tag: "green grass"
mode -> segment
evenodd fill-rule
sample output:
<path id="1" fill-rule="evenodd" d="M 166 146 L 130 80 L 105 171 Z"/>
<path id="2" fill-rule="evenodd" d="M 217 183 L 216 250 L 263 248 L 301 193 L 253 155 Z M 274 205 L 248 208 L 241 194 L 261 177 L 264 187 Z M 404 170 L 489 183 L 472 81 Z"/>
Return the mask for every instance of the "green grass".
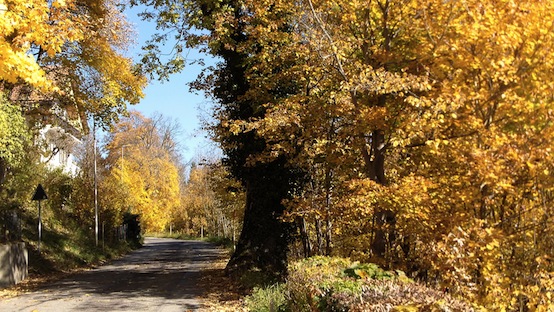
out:
<path id="1" fill-rule="evenodd" d="M 34 222 L 36 220 L 27 219 L 27 224 L 23 230 L 23 240 L 27 246 L 29 254 L 29 272 L 31 276 L 43 275 L 47 275 L 58 272 L 68 272 L 76 269 L 94 266 L 103 263 L 108 260 L 116 258 L 128 252 L 133 248 L 126 242 L 116 240 L 106 241 L 103 245 L 101 239 L 96 247 L 94 233 L 89 233 L 91 229 L 86 229 L 70 223 L 62 224 L 51 223 L 47 225 L 43 224 L 40 248 L 40 253 L 38 247 L 38 229 Z"/>

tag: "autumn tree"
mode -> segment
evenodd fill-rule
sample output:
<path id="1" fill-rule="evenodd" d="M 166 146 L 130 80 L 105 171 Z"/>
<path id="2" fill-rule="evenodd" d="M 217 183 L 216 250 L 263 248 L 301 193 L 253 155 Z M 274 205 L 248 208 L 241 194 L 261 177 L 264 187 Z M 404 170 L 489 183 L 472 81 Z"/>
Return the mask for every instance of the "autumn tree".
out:
<path id="1" fill-rule="evenodd" d="M 84 38 L 85 18 L 72 15 L 72 11 L 76 5 L 75 1 L 53 1 L 49 2 L 39 1 L 1 1 L 0 6 L 0 61 L 0 81 L 14 84 L 21 80 L 37 88 L 44 90 L 52 90 L 53 84 L 37 61 L 37 55 L 29 54 L 30 49 L 38 47 L 40 54 L 47 54 L 53 56 L 61 51 L 64 44 L 68 42 L 74 42 Z"/>
<path id="2" fill-rule="evenodd" d="M 244 192 L 239 182 L 235 180 L 221 163 L 216 162 L 199 165 L 192 164 L 190 170 L 189 177 L 183 187 L 181 208 L 176 213 L 174 218 L 175 230 L 191 235 L 204 237 L 208 236 L 228 239 L 234 243 L 241 228 L 244 205 Z"/>
<path id="3" fill-rule="evenodd" d="M 245 206 L 245 192 L 239 181 L 234 178 L 226 167 L 220 162 L 212 162 L 208 168 L 208 178 L 209 184 L 214 193 L 216 201 L 216 210 L 215 219 L 217 236 L 229 239 L 235 244 L 241 231 Z"/>
<path id="4" fill-rule="evenodd" d="M 208 179 L 209 172 L 205 167 L 194 165 L 191 166 L 189 177 L 185 185 L 182 200 L 182 206 L 175 221 L 180 225 L 178 230 L 184 231 L 191 235 L 199 237 L 211 236 L 215 236 L 216 229 L 214 216 L 217 203 L 214 192 L 210 186 Z"/>
<path id="5" fill-rule="evenodd" d="M 85 119 L 91 114 L 103 125 L 108 125 L 116 119 L 118 115 L 125 111 L 127 104 L 136 104 L 142 96 L 142 89 L 147 81 L 134 67 L 133 62 L 122 54 L 130 42 L 132 31 L 124 16 L 119 9 L 116 1 L 56 1 L 29 5 L 28 2 L 9 1 L 0 12 L 3 16 L 2 22 L 2 57 L 7 58 L 1 62 L 5 69 L 1 71 L 4 76 L 0 76 L 3 90 L 8 92 L 10 98 L 25 107 L 25 114 L 33 116 L 43 116 L 51 114 L 51 109 L 56 106 L 64 110 L 74 120 L 79 118 Z"/>
<path id="6" fill-rule="evenodd" d="M 108 181 L 113 185 L 120 184 L 122 190 L 126 190 L 126 209 L 133 213 L 141 215 L 141 222 L 145 231 L 149 232 L 162 232 L 170 225 L 172 213 L 180 206 L 180 182 L 182 178 L 179 166 L 174 133 L 163 131 L 170 128 L 165 127 L 160 116 L 153 119 L 147 118 L 134 111 L 128 117 L 124 117 L 113 128 L 107 138 L 106 147 L 108 154 L 107 159 L 110 169 L 110 177 Z"/>
<path id="7" fill-rule="evenodd" d="M 244 7 L 240 1 L 227 1 L 219 3 L 210 1 L 170 3 L 151 3 L 145 0 L 144 3 L 152 5 L 153 12 L 147 12 L 142 15 L 146 18 L 155 20 L 160 31 L 147 46 L 145 57 L 146 63 L 157 65 L 163 62 L 158 52 L 159 47 L 168 40 L 175 39 L 175 54 L 166 67 L 153 66 L 154 72 L 161 71 L 161 77 L 175 70 L 183 63 L 182 54 L 186 47 L 196 47 L 222 60 L 217 67 L 207 71 L 192 87 L 204 91 L 216 101 L 216 123 L 212 129 L 216 140 L 220 142 L 226 156 L 226 163 L 234 177 L 240 180 L 246 191 L 246 206 L 243 226 L 236 250 L 227 266 L 229 271 L 241 272 L 253 269 L 259 269 L 265 274 L 278 276 L 285 272 L 288 246 L 292 225 L 280 219 L 285 208 L 281 201 L 290 196 L 296 180 L 300 174 L 296 169 L 288 166 L 285 157 L 265 162 L 252 162 L 252 157 L 265 149 L 265 139 L 253 132 L 229 131 L 229 127 L 236 121 L 246 121 L 250 119 L 263 116 L 266 112 L 262 101 L 244 97 L 251 87 L 246 76 L 250 55 L 245 51 L 241 51 L 240 46 L 248 41 L 248 34 L 244 23 L 248 18 L 250 8 Z M 178 30 L 174 33 L 165 31 Z"/>
<path id="8" fill-rule="evenodd" d="M 459 223 L 463 232 L 452 231 L 444 241 L 467 235 L 468 249 L 476 248 L 473 260 L 466 263 L 469 267 L 473 265 L 480 274 L 462 276 L 455 274 L 448 279 L 452 282 L 463 277 L 468 283 L 460 287 L 462 291 L 476 295 L 494 310 L 510 306 L 509 299 L 524 293 L 530 300 L 528 307 L 551 309 L 547 294 L 533 287 L 537 285 L 549 285 L 548 277 L 554 268 L 542 261 L 549 253 L 549 247 L 529 238 L 539 233 L 545 234 L 552 221 L 547 208 L 552 199 L 549 195 L 552 186 L 550 149 L 552 130 L 549 120 L 551 115 L 553 86 L 550 81 L 553 63 L 547 58 L 554 45 L 552 14 L 552 2 L 532 2 L 514 3 L 506 1 L 501 3 L 470 2 L 464 7 L 453 4 L 450 8 L 453 18 L 448 25 L 450 31 L 443 35 L 436 25 L 430 24 L 433 39 L 441 36 L 440 45 L 432 45 L 440 64 L 435 70 L 436 76 L 444 78 L 439 95 L 434 96 L 447 117 L 443 123 L 448 136 L 465 137 L 457 140 L 449 139 L 444 146 L 435 146 L 427 157 L 451 158 L 455 162 L 448 167 L 456 165 L 467 170 L 456 172 L 436 184 L 454 201 L 450 204 L 460 210 Z M 476 289 L 470 289 L 473 282 L 477 285 Z M 450 256 L 443 254 L 444 258 L 451 260 Z M 462 192 L 454 187 L 460 185 Z"/>

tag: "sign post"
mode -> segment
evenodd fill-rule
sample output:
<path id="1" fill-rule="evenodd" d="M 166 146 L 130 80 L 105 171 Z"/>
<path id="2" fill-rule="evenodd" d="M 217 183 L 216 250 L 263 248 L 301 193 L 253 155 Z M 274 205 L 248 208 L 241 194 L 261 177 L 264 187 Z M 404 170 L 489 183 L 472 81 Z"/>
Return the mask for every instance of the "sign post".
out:
<path id="1" fill-rule="evenodd" d="M 41 201 L 47 199 L 48 197 L 41 184 L 38 184 L 38 185 L 32 198 L 33 201 L 38 201 L 38 252 L 40 253 L 41 236 L 42 236 L 41 232 L 42 232 L 41 210 Z"/>

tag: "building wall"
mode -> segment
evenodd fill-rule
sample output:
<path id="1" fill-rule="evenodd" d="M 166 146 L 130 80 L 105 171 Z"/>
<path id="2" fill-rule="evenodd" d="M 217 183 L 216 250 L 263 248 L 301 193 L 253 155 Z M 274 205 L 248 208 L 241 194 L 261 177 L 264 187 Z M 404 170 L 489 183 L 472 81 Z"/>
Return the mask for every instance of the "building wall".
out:
<path id="1" fill-rule="evenodd" d="M 61 169 L 68 174 L 74 176 L 79 172 L 79 168 L 77 165 L 77 161 L 74 155 L 76 148 L 82 142 L 79 139 L 59 126 L 47 125 L 40 130 L 39 144 L 43 147 L 44 153 L 41 157 L 41 162 L 46 163 L 49 168 L 54 169 Z"/>

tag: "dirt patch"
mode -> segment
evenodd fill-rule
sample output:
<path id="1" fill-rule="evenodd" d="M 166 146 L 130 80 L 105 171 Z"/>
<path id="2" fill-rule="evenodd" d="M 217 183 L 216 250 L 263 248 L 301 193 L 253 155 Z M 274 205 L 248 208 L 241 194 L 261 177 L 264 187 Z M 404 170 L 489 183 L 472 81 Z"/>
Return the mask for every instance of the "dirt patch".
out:
<path id="1" fill-rule="evenodd" d="M 214 262 L 212 268 L 204 271 L 200 280 L 199 286 L 204 290 L 203 299 L 207 306 L 209 311 L 234 311 L 243 312 L 247 311 L 244 301 L 244 297 L 248 294 L 247 290 L 240 286 L 238 282 L 225 275 L 225 268 L 228 258 L 226 257 Z"/>

